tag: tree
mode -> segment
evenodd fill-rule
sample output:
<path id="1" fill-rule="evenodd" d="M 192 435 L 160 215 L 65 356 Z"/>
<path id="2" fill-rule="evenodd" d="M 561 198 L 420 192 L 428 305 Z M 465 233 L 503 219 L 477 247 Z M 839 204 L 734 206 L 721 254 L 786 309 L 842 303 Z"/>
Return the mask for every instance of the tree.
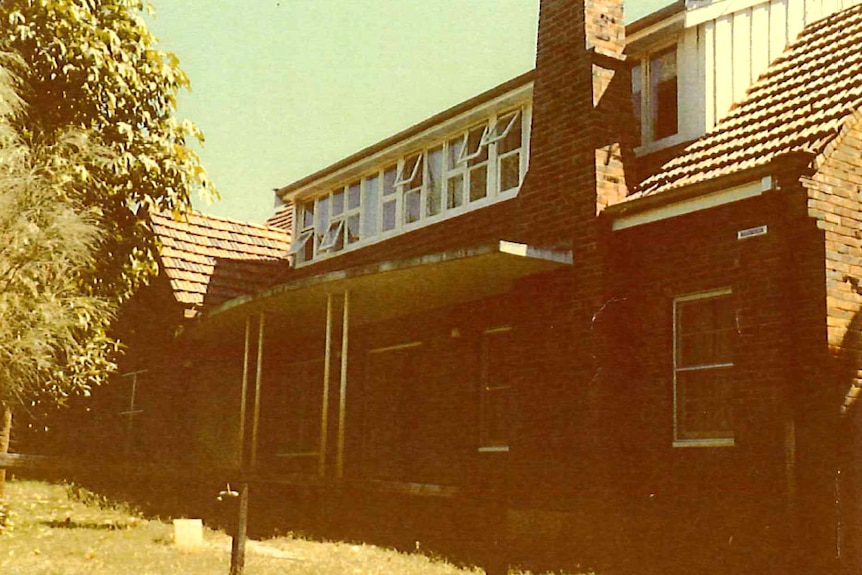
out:
<path id="1" fill-rule="evenodd" d="M 33 403 L 46 396 L 60 402 L 73 393 L 84 393 L 102 381 L 113 367 L 111 360 L 114 343 L 105 333 L 112 315 L 112 303 L 104 298 L 80 291 L 82 273 L 88 272 L 102 236 L 97 212 L 84 206 L 78 197 L 91 178 L 80 166 L 108 162 L 111 158 L 79 132 L 71 132 L 58 136 L 52 145 L 30 146 L 19 135 L 15 126 L 25 107 L 15 91 L 14 78 L 5 67 L 0 67 L 0 453 L 8 449 L 14 407 Z M 3 494 L 5 473 L 0 470 L 0 499 Z"/>
<path id="2" fill-rule="evenodd" d="M 4 157 L 0 169 L 11 191 L 8 207 L 0 205 L 0 235 L 8 231 L 25 250 L 0 252 L 0 256 L 21 255 L 8 270 L 21 283 L 0 304 L 18 311 L 0 333 L 0 341 L 12 341 L 0 352 L 17 361 L 0 366 L 0 401 L 5 406 L 45 398 L 62 401 L 69 393 L 86 390 L 106 377 L 119 343 L 106 336 L 109 311 L 127 299 L 155 273 L 155 245 L 146 215 L 148 209 L 182 214 L 191 208 L 191 193 L 197 191 L 208 201 L 218 197 L 189 142 L 204 138 L 192 122 L 175 119 L 177 91 L 190 85 L 175 56 L 159 50 L 143 19 L 144 10 L 153 11 L 143 0 L 3 0 L 0 5 L 0 52 L 18 55 L 3 62 L 19 81 L 14 99 L 8 87 L 3 89 L 2 122 Z M 49 246 L 66 250 L 57 260 Z M 10 432 L 0 430 L 0 448 Z M 44 268 L 28 263 L 50 261 Z M 33 306 L 29 313 L 17 313 L 27 305 Z M 27 297 L 27 288 L 41 297 Z"/>
<path id="3" fill-rule="evenodd" d="M 188 77 L 180 68 L 175 55 L 157 50 L 155 37 L 147 30 L 142 11 L 154 12 L 145 0 L 4 0 L 0 5 L 0 23 L 8 28 L 0 40 L 0 50 L 19 54 L 26 65 L 18 71 L 23 81 L 21 96 L 28 105 L 20 120 L 21 131 L 35 142 L 53 141 L 70 128 L 87 129 L 98 144 L 111 151 L 114 159 L 105 165 L 88 163 L 83 166 L 93 177 L 82 194 L 83 205 L 100 210 L 105 233 L 95 265 L 85 277 L 87 288 L 103 296 L 126 299 L 155 273 L 155 247 L 144 214 L 146 210 L 167 210 L 179 215 L 191 208 L 190 195 L 197 190 L 206 201 L 218 197 L 189 141 L 203 142 L 203 134 L 189 121 L 178 121 L 175 117 L 178 90 L 190 87 Z"/>

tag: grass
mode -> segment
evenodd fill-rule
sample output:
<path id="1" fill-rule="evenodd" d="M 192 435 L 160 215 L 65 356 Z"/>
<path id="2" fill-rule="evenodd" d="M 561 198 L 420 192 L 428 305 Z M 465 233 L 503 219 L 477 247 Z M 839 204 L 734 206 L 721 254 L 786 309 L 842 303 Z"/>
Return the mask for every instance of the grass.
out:
<path id="1" fill-rule="evenodd" d="M 229 572 L 230 538 L 222 532 L 205 529 L 203 547 L 193 551 L 180 550 L 173 545 L 173 528 L 170 523 L 142 516 L 123 505 L 115 505 L 91 493 L 68 486 L 28 481 L 11 481 L 7 484 L 8 526 L 0 535 L 0 573 L 14 575 L 60 575 L 133 573 L 137 575 L 215 575 Z M 310 541 L 292 537 L 282 537 L 262 542 L 250 541 L 246 558 L 246 575 L 391 575 L 478 575 L 484 572 L 479 569 L 465 569 L 418 554 L 407 554 L 368 545 Z"/>

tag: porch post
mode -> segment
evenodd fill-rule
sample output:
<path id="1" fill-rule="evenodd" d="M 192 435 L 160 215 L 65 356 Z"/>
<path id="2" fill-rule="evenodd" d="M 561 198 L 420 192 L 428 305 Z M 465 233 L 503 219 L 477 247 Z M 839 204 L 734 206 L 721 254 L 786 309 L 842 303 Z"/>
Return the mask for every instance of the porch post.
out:
<path id="1" fill-rule="evenodd" d="M 346 407 L 347 377 L 349 338 L 349 291 L 344 291 L 343 319 L 342 340 L 341 353 L 341 364 L 339 402 L 338 439 L 337 452 L 337 478 L 341 479 L 343 476 L 345 431 Z"/>
<path id="2" fill-rule="evenodd" d="M 332 336 L 332 294 L 327 294 L 326 314 L 325 337 L 324 366 L 320 437 L 318 461 L 318 473 L 320 477 L 325 477 L 326 456 L 328 437 L 329 384 Z"/>
<path id="3" fill-rule="evenodd" d="M 244 458 L 245 435 L 247 400 L 249 363 L 250 343 L 251 316 L 247 316 L 246 319 L 244 345 L 243 366 L 241 388 L 241 395 L 239 419 L 238 434 L 238 465 L 242 470 Z"/>
<path id="4" fill-rule="evenodd" d="M 246 321 L 241 392 L 239 431 L 238 462 L 241 480 L 241 484 L 239 496 L 236 532 L 232 537 L 230 571 L 230 575 L 242 575 L 244 571 L 248 513 L 248 480 L 246 476 L 246 467 L 244 454 L 249 362 L 250 348 L 251 316 L 247 316 Z"/>
<path id="5" fill-rule="evenodd" d="M 260 407 L 262 383 L 263 351 L 265 319 L 264 314 L 262 311 L 259 316 L 259 327 L 257 355 L 254 405 L 253 410 L 252 433 L 250 468 L 252 472 L 256 471 Z"/>

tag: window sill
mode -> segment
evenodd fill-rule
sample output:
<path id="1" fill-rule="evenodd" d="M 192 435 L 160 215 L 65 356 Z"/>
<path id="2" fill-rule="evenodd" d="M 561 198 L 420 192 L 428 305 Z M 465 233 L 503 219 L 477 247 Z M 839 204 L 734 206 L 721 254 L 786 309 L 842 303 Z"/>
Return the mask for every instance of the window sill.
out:
<path id="1" fill-rule="evenodd" d="M 657 140 L 645 143 L 635 148 L 634 152 L 637 157 L 667 148 L 685 142 L 686 140 L 682 133 L 679 132 L 670 136 Z"/>
<path id="2" fill-rule="evenodd" d="M 486 447 L 479 447 L 478 450 L 479 453 L 509 453 L 509 446 L 488 446 Z"/>
<path id="3" fill-rule="evenodd" d="M 735 447 L 735 438 L 716 438 L 714 439 L 698 439 L 674 440 L 672 446 L 675 448 L 686 448 L 709 447 Z"/>
<path id="4" fill-rule="evenodd" d="M 298 269 L 331 259 L 367 246 L 376 244 L 440 222 L 446 221 L 489 206 L 513 199 L 517 196 L 520 190 L 519 186 L 493 196 L 470 202 L 459 207 L 445 211 L 432 217 L 408 224 L 404 224 L 399 228 L 382 232 L 374 236 L 346 245 L 342 250 L 321 254 L 310 260 L 294 263 L 293 267 Z"/>

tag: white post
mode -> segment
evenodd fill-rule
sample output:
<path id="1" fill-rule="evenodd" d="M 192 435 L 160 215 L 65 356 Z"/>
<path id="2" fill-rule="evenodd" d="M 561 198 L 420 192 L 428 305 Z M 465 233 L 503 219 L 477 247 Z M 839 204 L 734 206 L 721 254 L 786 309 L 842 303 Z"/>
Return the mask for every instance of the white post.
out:
<path id="1" fill-rule="evenodd" d="M 252 472 L 256 471 L 260 407 L 262 384 L 263 353 L 265 317 L 262 311 L 259 317 L 259 327 L 256 372 L 254 406 L 253 411 L 252 434 L 251 455 L 250 468 Z"/>
<path id="2" fill-rule="evenodd" d="M 349 336 L 349 291 L 345 291 L 344 295 L 343 318 L 341 359 L 341 371 L 339 401 L 338 437 L 337 454 L 337 476 L 340 480 L 343 476 L 345 430 L 346 408 L 347 377 Z"/>
<path id="3" fill-rule="evenodd" d="M 323 387 L 321 413 L 321 423 L 319 453 L 319 467 L 318 472 L 320 477 L 325 477 L 326 456 L 328 436 L 329 387 L 332 335 L 332 294 L 327 294 L 325 337 L 324 364 Z"/>

